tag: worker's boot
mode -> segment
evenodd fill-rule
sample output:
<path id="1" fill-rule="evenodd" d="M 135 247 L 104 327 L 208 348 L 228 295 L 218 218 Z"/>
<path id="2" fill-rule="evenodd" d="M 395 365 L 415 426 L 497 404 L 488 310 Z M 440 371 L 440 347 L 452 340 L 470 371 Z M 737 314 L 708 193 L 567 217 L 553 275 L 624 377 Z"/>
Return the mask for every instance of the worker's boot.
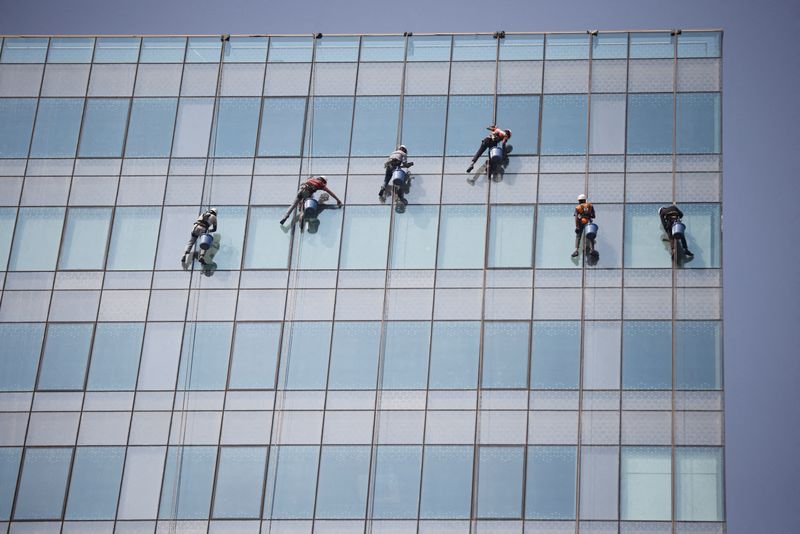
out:
<path id="1" fill-rule="evenodd" d="M 386 199 L 386 191 L 385 187 L 381 187 L 378 194 L 379 199 L 381 203 L 384 203 Z"/>
<path id="2" fill-rule="evenodd" d="M 473 160 L 473 163 L 472 161 L 466 171 L 467 173 L 471 173 L 474 167 L 475 162 Z"/>
<path id="3" fill-rule="evenodd" d="M 579 253 L 580 242 L 581 238 L 580 235 L 577 235 L 575 241 L 575 249 L 571 255 L 572 258 L 578 257 Z"/>

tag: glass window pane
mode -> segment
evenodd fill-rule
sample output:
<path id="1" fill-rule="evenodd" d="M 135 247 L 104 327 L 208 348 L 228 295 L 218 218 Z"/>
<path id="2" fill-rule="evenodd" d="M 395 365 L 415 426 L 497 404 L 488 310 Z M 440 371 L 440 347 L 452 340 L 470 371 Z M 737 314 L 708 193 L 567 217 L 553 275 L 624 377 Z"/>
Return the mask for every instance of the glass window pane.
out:
<path id="1" fill-rule="evenodd" d="M 329 376 L 328 388 L 349 390 L 362 389 L 374 389 L 376 381 L 378 352 L 379 352 L 381 326 L 379 322 L 337 322 L 334 327 Z"/>
<path id="2" fill-rule="evenodd" d="M 270 39 L 268 59 L 269 62 L 309 62 L 312 58 L 312 47 L 314 42 L 314 38 L 304 37 L 273 37 Z"/>
<path id="3" fill-rule="evenodd" d="M 40 98 L 31 153 L 31 157 L 75 157 L 84 99 L 80 98 Z"/>
<path id="4" fill-rule="evenodd" d="M 533 232 L 534 206 L 492 206 L 490 218 L 488 267 L 532 267 L 533 261 Z"/>
<path id="5" fill-rule="evenodd" d="M 187 323 L 185 328 L 181 359 L 178 377 L 178 388 L 192 390 L 215 390 L 224 389 L 226 384 L 232 331 L 232 323 Z"/>
<path id="6" fill-rule="evenodd" d="M 213 259 L 218 269 L 240 269 L 242 258 L 242 252 L 247 213 L 247 207 L 231 206 L 225 206 L 218 209 L 219 221 L 219 227 L 221 238 L 220 247 Z"/>
<path id="7" fill-rule="evenodd" d="M 422 449 L 418 446 L 378 446 L 376 450 L 376 468 L 374 484 L 373 511 L 373 517 L 379 519 L 415 519 L 417 515 Z"/>
<path id="8" fill-rule="evenodd" d="M 258 154 L 260 156 L 296 156 L 300 154 L 303 131 L 303 123 L 306 110 L 306 98 L 265 98 L 262 115 Z"/>
<path id="9" fill-rule="evenodd" d="M 447 96 L 405 96 L 403 106 L 403 121 L 402 140 L 410 149 L 415 156 L 441 156 L 444 151 L 444 137 Z"/>
<path id="10" fill-rule="evenodd" d="M 438 218 L 439 206 L 409 205 L 402 217 L 395 217 L 392 227 L 391 269 L 433 269 L 435 264 Z"/>
<path id="11" fill-rule="evenodd" d="M 179 103 L 172 157 L 208 157 L 209 136 L 212 120 L 214 102 L 213 98 L 182 98 Z"/>
<path id="12" fill-rule="evenodd" d="M 0 449 L 0 520 L 7 521 L 10 517 L 17 480 L 22 450 L 21 448 L 4 447 Z M 416 502 L 414 509 L 416 513 Z"/>
<path id="13" fill-rule="evenodd" d="M 673 94 L 648 93 L 650 94 L 629 94 L 628 99 L 628 142 L 627 149 L 629 153 L 638 154 L 666 154 L 672 152 L 673 120 Z"/>
<path id="14" fill-rule="evenodd" d="M 390 210 L 383 206 L 352 206 L 345 208 L 344 226 L 342 233 L 342 239 L 340 269 L 385 269 L 387 258 L 388 237 Z"/>
<path id="15" fill-rule="evenodd" d="M 15 520 L 35 519 L 44 520 L 61 518 L 64 498 L 72 453 L 72 448 L 28 448 L 25 453 L 14 515 Z"/>
<path id="16" fill-rule="evenodd" d="M 621 154 L 625 152 L 625 95 L 619 94 L 600 94 L 592 96 L 590 126 L 590 154 Z"/>
<path id="17" fill-rule="evenodd" d="M 370 446 L 324 446 L 322 450 L 320 462 L 319 484 L 316 508 L 316 517 L 326 519 L 337 519 L 360 518 L 364 517 L 370 464 Z"/>
<path id="18" fill-rule="evenodd" d="M 485 322 L 484 327 L 484 344 L 482 388 L 527 388 L 529 334 L 529 323 L 515 322 Z"/>
<path id="19" fill-rule="evenodd" d="M 658 321 L 625 321 L 623 329 L 623 389 L 672 389 L 672 332 L 671 323 Z"/>
<path id="20" fill-rule="evenodd" d="M 142 40 L 140 62 L 145 63 L 182 63 L 184 60 L 184 55 L 186 44 L 186 38 L 170 37 L 147 37 Z"/>
<path id="21" fill-rule="evenodd" d="M 428 358 L 430 335 L 430 322 L 396 322 L 392 321 L 386 324 L 383 374 L 382 383 L 383 389 L 425 389 L 427 380 Z"/>
<path id="22" fill-rule="evenodd" d="M 164 474 L 159 511 L 159 519 L 207 519 L 209 514 L 217 448 L 208 446 L 200 447 L 169 447 Z"/>
<path id="23" fill-rule="evenodd" d="M 68 212 L 59 265 L 59 269 L 103 269 L 111 215 L 111 208 L 71 208 Z"/>
<path id="24" fill-rule="evenodd" d="M 678 58 L 705 57 L 721 57 L 722 37 L 721 32 L 682 32 L 678 37 Z"/>
<path id="25" fill-rule="evenodd" d="M 581 450 L 581 461 L 580 508 L 579 515 L 581 519 L 616 520 L 618 516 L 618 491 L 609 491 L 609 488 L 618 488 L 619 466 L 619 447 L 587 447 L 583 446 Z"/>
<path id="26" fill-rule="evenodd" d="M 121 478 L 125 453 L 125 447 L 77 447 L 75 456 L 65 517 L 68 520 L 87 520 L 91 519 L 106 520 L 111 520 L 115 518 Z"/>
<path id="27" fill-rule="evenodd" d="M 298 519 L 311 518 L 313 514 L 319 452 L 319 446 L 281 446 L 272 448 L 269 460 L 269 475 L 267 481 L 264 508 L 265 518 L 284 519 Z"/>
<path id="28" fill-rule="evenodd" d="M 348 156 L 350 141 L 348 134 L 343 136 L 342 132 L 349 132 L 352 124 L 353 98 L 349 97 L 314 97 L 313 102 L 313 115 L 308 118 L 312 138 L 307 139 L 308 153 L 312 156 L 316 157 L 335 156 Z"/>
<path id="29" fill-rule="evenodd" d="M 50 41 L 50 46 L 47 58 L 47 63 L 90 63 L 92 59 L 94 42 L 94 38 L 77 38 L 53 37 Z"/>
<path id="30" fill-rule="evenodd" d="M 14 157 L 21 158 L 27 157 L 36 109 L 36 99 L 26 98 L 1 98 L 0 103 L 0 158 L 10 158 Z"/>
<path id="31" fill-rule="evenodd" d="M 153 268 L 161 211 L 160 207 L 120 207 L 116 209 L 107 262 L 107 270 L 149 270 Z"/>
<path id="32" fill-rule="evenodd" d="M 44 63 L 47 52 L 48 42 L 48 38 L 5 38 L 3 45 L 2 55 L 0 57 L 0 63 Z"/>
<path id="33" fill-rule="evenodd" d="M 519 518 L 522 514 L 522 497 L 523 447 L 480 447 L 479 463 L 477 514 L 479 518 Z"/>
<path id="34" fill-rule="evenodd" d="M 573 519 L 575 515 L 575 497 L 577 458 L 575 447 L 563 446 L 539 446 L 528 447 L 525 508 L 525 519 Z"/>
<path id="35" fill-rule="evenodd" d="M 65 208 L 20 208 L 18 216 L 8 270 L 13 271 L 46 270 L 54 270 L 57 259 Z"/>
<path id="36" fill-rule="evenodd" d="M 231 367 L 229 389 L 274 389 L 277 358 L 281 331 L 281 323 L 237 323 L 236 328 Z"/>
<path id="37" fill-rule="evenodd" d="M 356 98 L 355 115 L 353 130 L 353 136 L 351 152 L 352 156 L 382 156 L 391 152 L 396 147 L 398 118 L 400 103 L 399 97 L 383 97 L 361 96 Z"/>
<path id="38" fill-rule="evenodd" d="M 535 321 L 533 325 L 531 367 L 531 374 L 530 381 L 532 389 L 577 389 L 579 380 L 580 344 L 580 323 L 575 321 Z"/>
<path id="39" fill-rule="evenodd" d="M 221 447 L 214 499 L 213 518 L 259 518 L 267 453 L 266 447 Z"/>
<path id="40" fill-rule="evenodd" d="M 623 59 L 627 57 L 628 37 L 628 33 L 600 33 L 592 37 L 592 59 Z"/>
<path id="41" fill-rule="evenodd" d="M 450 61 L 451 36 L 413 36 L 408 38 L 407 61 Z"/>
<path id="42" fill-rule="evenodd" d="M 144 323 L 98 323 L 96 328 L 87 387 L 88 390 L 134 390 L 137 376 L 144 329 Z"/>
<path id="43" fill-rule="evenodd" d="M 721 448 L 703 447 L 705 448 L 680 447 L 676 449 L 675 458 L 676 519 L 680 521 L 724 521 L 723 482 L 723 453 Z"/>
<path id="44" fill-rule="evenodd" d="M 677 389 L 696 390 L 719 390 L 722 386 L 722 346 L 721 324 L 715 321 L 677 321 L 676 325 L 675 338 L 676 384 Z"/>
<path id="45" fill-rule="evenodd" d="M 0 346 L 0 391 L 33 391 L 44 332 L 44 323 L 2 323 L 0 327 L 0 339 L 4 340 Z"/>
<path id="46" fill-rule="evenodd" d="M 438 261 L 437 266 L 441 269 L 453 269 L 482 268 L 484 264 L 484 249 L 486 225 L 486 211 L 484 206 L 476 205 L 468 205 L 464 206 L 442 206 L 439 241 Z"/>
<path id="47" fill-rule="evenodd" d="M 296 322 L 286 324 L 284 332 L 283 355 L 281 359 L 281 367 L 279 389 L 325 389 L 328 365 L 328 351 L 331 333 L 331 322 Z"/>
<path id="48" fill-rule="evenodd" d="M 453 52 L 452 57 L 453 61 L 477 61 L 481 60 L 488 61 L 495 61 L 497 56 L 497 48 L 499 39 L 496 39 L 489 35 L 459 35 L 453 37 Z"/>
<path id="49" fill-rule="evenodd" d="M 583 376 L 583 389 L 620 389 L 621 341 L 621 323 L 617 321 L 588 321 L 583 323 L 584 349 Z"/>
<path id="50" fill-rule="evenodd" d="M 586 150 L 587 104 L 587 95 L 547 95 L 543 97 L 541 154 L 584 154 Z"/>
<path id="51" fill-rule="evenodd" d="M 546 59 L 550 60 L 559 59 L 588 59 L 589 51 L 589 38 L 588 34 L 548 34 L 546 37 Z"/>
<path id="52" fill-rule="evenodd" d="M 94 63 L 136 63 L 139 56 L 140 38 L 136 37 L 98 37 L 95 44 Z"/>
<path id="53" fill-rule="evenodd" d="M 492 123 L 492 117 L 494 98 L 490 96 L 450 96 L 447 130 L 447 138 L 446 155 L 450 156 L 461 155 L 473 155 L 480 144 L 481 140 L 486 134 L 485 128 Z"/>
<path id="54" fill-rule="evenodd" d="M 429 385 L 430 389 L 474 389 L 477 384 L 478 361 L 480 340 L 480 322 L 433 322 Z"/>
<path id="55" fill-rule="evenodd" d="M 405 38 L 401 36 L 363 36 L 361 43 L 360 62 L 403 61 L 405 52 Z"/>
<path id="56" fill-rule="evenodd" d="M 48 326 L 37 389 L 42 390 L 83 390 L 89 351 L 93 329 L 93 324 L 52 324 Z"/>
<path id="57" fill-rule="evenodd" d="M 219 109 L 216 130 L 213 135 L 213 155 L 220 157 L 252 157 L 255 152 L 256 139 L 261 99 L 257 98 L 221 98 L 219 102 Z"/>
<path id="58" fill-rule="evenodd" d="M 539 204 L 536 223 L 536 268 L 575 268 L 579 262 L 573 262 L 571 254 L 574 249 L 575 237 L 575 225 L 573 216 L 574 206 L 570 205 L 543 205 Z"/>
<path id="59" fill-rule="evenodd" d="M 626 520 L 653 521 L 669 521 L 671 517 L 671 449 L 666 447 L 623 447 L 621 454 L 621 502 L 620 507 L 621 519 Z"/>
<path id="60" fill-rule="evenodd" d="M 654 204 L 627 204 L 625 213 L 624 267 L 653 268 L 669 268 L 671 263 L 669 243 L 661 240 L 665 235 L 658 214 L 659 205 Z M 687 225 L 687 238 L 691 233 L 691 226 Z"/>
<path id="61" fill-rule="evenodd" d="M 316 48 L 315 62 L 351 62 L 358 61 L 359 45 L 359 37 L 355 36 L 327 36 L 316 40 Z"/>
<path id="62" fill-rule="evenodd" d="M 300 269 L 336 269 L 338 264 L 343 209 L 332 209 L 321 212 L 319 230 L 315 233 L 304 232 L 306 233 L 295 232 L 295 243 L 293 247 L 293 264 Z"/>
<path id="63" fill-rule="evenodd" d="M 265 62 L 267 57 L 268 37 L 231 37 L 224 43 L 223 58 L 224 62 Z"/>
<path id="64" fill-rule="evenodd" d="M 719 268 L 721 264 L 721 217 L 719 204 L 687 204 L 682 206 L 684 216 L 682 220 L 686 227 L 686 237 L 689 248 L 694 254 L 694 259 L 684 266 L 692 268 Z"/>
<path id="65" fill-rule="evenodd" d="M 460 519 L 469 518 L 471 501 L 473 450 L 472 446 L 426 446 L 423 467 L 423 474 L 420 517 L 427 519 Z"/>
<path id="66" fill-rule="evenodd" d="M 120 500 L 118 518 L 123 519 L 141 519 L 154 518 L 157 512 L 158 503 L 165 457 L 165 447 L 160 447 L 128 447 Z"/>
<path id="67" fill-rule="evenodd" d="M 677 153 L 719 153 L 721 149 L 721 110 L 719 93 L 682 93 L 677 95 Z"/>
<path id="68" fill-rule="evenodd" d="M 12 230 L 16 219 L 17 212 L 17 208 L 0 208 L 0 227 L 7 229 L 7 231 L 0 233 L 0 271 L 5 271 L 7 267 L 8 263 L 13 234 Z"/>
<path id="69" fill-rule="evenodd" d="M 133 101 L 125 153 L 126 157 L 169 157 L 177 109 L 177 98 L 137 98 Z"/>
<path id="70" fill-rule="evenodd" d="M 282 230 L 280 225 L 276 224 L 284 214 L 283 208 L 277 207 L 253 207 L 250 211 L 250 216 L 247 231 L 247 239 L 244 268 L 249 269 L 286 269 L 288 261 L 289 245 L 291 236 Z"/>
<path id="71" fill-rule="evenodd" d="M 83 126 L 81 135 L 79 153 L 79 157 L 121 157 L 122 149 L 128 115 L 129 99 L 99 98 L 91 98 L 87 100 Z"/>
<path id="72" fill-rule="evenodd" d="M 497 123 L 499 128 L 512 130 L 512 141 L 508 144 L 513 145 L 513 151 L 514 155 L 523 154 L 536 154 L 538 142 L 539 108 L 540 96 L 497 96 Z"/>
<path id="73" fill-rule="evenodd" d="M 674 45 L 673 38 L 670 33 L 630 33 L 630 58 L 674 58 Z"/>
<path id="74" fill-rule="evenodd" d="M 500 40 L 500 60 L 539 60 L 543 59 L 544 45 L 544 35 L 507 35 L 504 39 Z"/>

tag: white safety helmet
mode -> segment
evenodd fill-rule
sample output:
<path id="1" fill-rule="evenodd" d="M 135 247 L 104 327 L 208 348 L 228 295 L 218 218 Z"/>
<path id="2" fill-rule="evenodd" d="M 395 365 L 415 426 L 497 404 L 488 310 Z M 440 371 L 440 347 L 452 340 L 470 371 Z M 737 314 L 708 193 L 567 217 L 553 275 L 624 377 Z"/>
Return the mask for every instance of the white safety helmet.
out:
<path id="1" fill-rule="evenodd" d="M 581 194 L 577 197 L 577 201 L 580 203 L 585 202 L 587 199 L 587 195 L 585 194 Z"/>
<path id="2" fill-rule="evenodd" d="M 210 207 L 208 211 L 214 215 L 217 215 L 217 209 L 214 207 Z"/>
<path id="3" fill-rule="evenodd" d="M 318 177 L 323 183 L 327 184 L 327 180 L 326 176 L 322 175 L 318 176 Z"/>
<path id="4" fill-rule="evenodd" d="M 401 144 L 398 148 L 398 150 L 400 150 L 407 154 L 407 148 L 406 146 Z"/>

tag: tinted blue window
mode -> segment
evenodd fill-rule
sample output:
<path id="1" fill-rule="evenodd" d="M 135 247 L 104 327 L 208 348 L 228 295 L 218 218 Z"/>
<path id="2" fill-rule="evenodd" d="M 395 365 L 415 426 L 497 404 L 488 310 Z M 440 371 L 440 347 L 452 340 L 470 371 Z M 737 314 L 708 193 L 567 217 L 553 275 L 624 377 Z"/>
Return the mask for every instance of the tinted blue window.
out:
<path id="1" fill-rule="evenodd" d="M 675 451 L 675 479 L 674 483 L 675 493 L 675 518 L 679 521 L 724 521 L 724 489 L 723 485 L 724 471 L 723 449 L 719 447 L 677 447 Z"/>
<path id="2" fill-rule="evenodd" d="M 347 156 L 351 139 L 342 133 L 350 131 L 352 123 L 353 99 L 349 97 L 314 97 L 313 102 L 313 117 L 309 117 L 309 124 L 313 138 L 308 139 L 306 143 L 308 153 L 314 157 L 331 156 Z"/>
<path id="3" fill-rule="evenodd" d="M 497 53 L 498 40 L 489 35 L 460 35 L 453 38 L 453 52 L 452 57 L 453 61 L 496 61 Z"/>
<path id="4" fill-rule="evenodd" d="M 184 333 L 183 346 L 178 378 L 178 389 L 207 390 L 225 389 L 227 375 L 232 329 L 232 323 L 187 323 Z"/>
<path id="5" fill-rule="evenodd" d="M 13 271 L 44 270 L 53 270 L 56 263 L 64 216 L 64 208 L 21 208 L 18 216 L 8 270 Z"/>
<path id="6" fill-rule="evenodd" d="M 264 518 L 285 519 L 296 519 L 311 518 L 313 514 L 319 454 L 319 446 L 281 446 L 271 448 L 269 463 L 269 473 L 266 486 L 264 509 Z"/>
<path id="7" fill-rule="evenodd" d="M 673 130 L 673 101 L 672 94 L 631 94 L 628 98 L 628 120 L 627 149 L 629 153 L 639 154 L 648 153 L 660 154 L 672 152 Z"/>
<path id="8" fill-rule="evenodd" d="M 408 39 L 407 56 L 407 61 L 449 61 L 452 37 L 448 36 L 413 36 Z"/>
<path id="9" fill-rule="evenodd" d="M 546 155 L 551 154 L 584 154 L 586 150 L 587 104 L 587 97 L 583 95 L 545 95 L 543 101 L 541 135 L 541 153 Z"/>
<path id="10" fill-rule="evenodd" d="M 479 146 L 481 141 L 488 133 L 485 128 L 491 124 L 494 100 L 493 96 L 450 96 L 447 130 L 447 140 L 446 155 L 450 156 L 461 155 L 473 155 Z"/>
<path id="11" fill-rule="evenodd" d="M 316 517 L 326 519 L 338 519 L 359 518 L 364 517 L 367 492 L 367 484 L 369 479 L 370 447 L 366 446 L 324 446 L 321 453 L 316 509 Z"/>
<path id="12" fill-rule="evenodd" d="M 281 365 L 279 388 L 294 389 L 325 389 L 328 364 L 328 354 L 331 332 L 331 323 L 296 322 L 286 324 L 284 330 L 284 350 Z"/>
<path id="13" fill-rule="evenodd" d="M 426 446 L 424 453 L 423 473 L 420 517 L 426 519 L 459 519 L 468 518 L 470 514 L 472 479 L 473 447 L 469 446 Z"/>
<path id="14" fill-rule="evenodd" d="M 523 447 L 481 447 L 479 455 L 478 494 L 478 507 L 477 514 L 479 518 L 520 518 L 522 514 L 523 464 Z"/>
<path id="15" fill-rule="evenodd" d="M 125 447 L 78 447 L 76 450 L 65 516 L 67 520 L 115 519 L 116 510 L 125 452 Z"/>
<path id="16" fill-rule="evenodd" d="M 315 39 L 309 37 L 272 37 L 270 41 L 268 59 L 269 62 L 309 62 L 312 58 L 312 47 Z"/>
<path id="17" fill-rule="evenodd" d="M 669 33 L 662 32 L 658 33 L 630 33 L 630 58 L 674 58 L 674 43 L 673 38 Z"/>
<path id="18" fill-rule="evenodd" d="M 443 155 L 447 96 L 405 96 L 403 107 L 403 119 L 402 142 L 408 146 L 412 156 L 439 156 Z"/>
<path id="19" fill-rule="evenodd" d="M 55 99 L 40 99 L 31 151 L 31 157 L 74 157 L 76 150 L 84 100 L 80 98 L 57 98 Z"/>
<path id="20" fill-rule="evenodd" d="M 619 58 L 623 59 L 627 57 L 628 41 L 628 33 L 600 33 L 592 37 L 592 59 L 615 59 Z"/>
<path id="21" fill-rule="evenodd" d="M 222 98 L 219 102 L 219 109 L 216 130 L 212 143 L 213 155 L 219 157 L 253 157 L 255 149 L 260 107 L 261 98 Z"/>
<path id="22" fill-rule="evenodd" d="M 95 44 L 94 63 L 133 63 L 137 62 L 139 56 L 140 38 L 134 37 L 98 37 Z"/>
<path id="23" fill-rule="evenodd" d="M 300 154 L 301 144 L 303 133 L 303 122 L 306 110 L 306 98 L 268 98 L 264 100 L 264 105 L 262 114 L 258 153 L 259 156 L 295 156 Z"/>
<path id="24" fill-rule="evenodd" d="M 428 358 L 430 335 L 430 322 L 388 322 L 386 326 L 383 377 L 383 389 L 425 389 L 427 380 Z"/>
<path id="25" fill-rule="evenodd" d="M 380 156 L 388 154 L 396 147 L 399 106 L 399 97 L 357 97 L 356 102 L 351 154 L 355 156 Z"/>
<path id="26" fill-rule="evenodd" d="M 15 520 L 37 519 L 41 520 L 60 519 L 62 513 L 64 498 L 72 453 L 72 448 L 28 448 L 25 453 L 14 515 Z"/>
<path id="27" fill-rule="evenodd" d="M 207 519 L 209 515 L 217 449 L 216 447 L 188 447 L 169 447 L 166 461 L 161 494 L 161 503 L 159 509 L 159 519 Z"/>
<path id="28" fill-rule="evenodd" d="M 363 36 L 361 43 L 360 61 L 364 62 L 383 61 L 403 61 L 405 52 L 405 41 L 404 37 L 398 36 Z"/>
<path id="29" fill-rule="evenodd" d="M 484 326 L 484 346 L 482 387 L 487 388 L 527 388 L 529 333 L 529 323 L 505 322 L 486 322 Z"/>
<path id="30" fill-rule="evenodd" d="M 374 486 L 373 517 L 381 519 L 416 519 L 418 502 L 422 448 L 418 446 L 377 446 L 377 453 Z"/>
<path id="31" fill-rule="evenodd" d="M 721 57 L 722 37 L 721 32 L 682 32 L 678 37 L 678 58 L 707 57 Z"/>
<path id="32" fill-rule="evenodd" d="M 89 350 L 93 328 L 93 324 L 50 324 L 48 328 L 37 390 L 83 390 Z"/>
<path id="33" fill-rule="evenodd" d="M 483 205 L 450 205 L 442 206 L 440 225 L 438 256 L 437 266 L 441 269 L 480 268 L 484 267 L 484 256 L 486 225 L 486 211 Z"/>
<path id="34" fill-rule="evenodd" d="M 277 356 L 280 338 L 280 323 L 238 323 L 236 327 L 234 346 L 231 367 L 229 388 L 236 389 L 274 389 Z"/>
<path id="35" fill-rule="evenodd" d="M 722 388 L 721 324 L 716 321 L 678 321 L 676 325 L 675 338 L 676 376 L 676 385 L 677 389 L 698 390 L 717 390 Z"/>
<path id="36" fill-rule="evenodd" d="M 626 321 L 623 330 L 623 389 L 672 389 L 672 337 L 671 326 L 670 322 L 648 321 Z"/>
<path id="37" fill-rule="evenodd" d="M 38 323 L 2 323 L 0 327 L 0 337 L 3 341 L 0 345 L 0 391 L 28 391 L 33 390 L 44 333 L 44 324 Z"/>
<path id="38" fill-rule="evenodd" d="M 111 217 L 111 208 L 70 208 L 68 212 L 66 227 L 64 234 L 59 264 L 59 269 L 103 269 Z"/>
<path id="39" fill-rule="evenodd" d="M 8 230 L 0 233 L 0 271 L 5 271 L 7 267 L 13 235 L 12 230 L 15 223 L 17 212 L 17 208 L 0 208 L 0 226 Z"/>
<path id="40" fill-rule="evenodd" d="M 47 59 L 47 63 L 90 63 L 92 59 L 94 42 L 94 38 L 64 38 L 54 37 L 51 38 L 49 51 Z"/>
<path id="41" fill-rule="evenodd" d="M 533 324 L 530 388 L 537 389 L 577 389 L 579 380 L 580 344 L 580 324 L 575 321 L 538 321 Z"/>
<path id="42" fill-rule="evenodd" d="M 118 207 L 115 211 L 115 215 L 107 261 L 107 270 L 150 270 L 153 265 L 160 221 L 161 209 L 157 207 Z"/>
<path id="43" fill-rule="evenodd" d="M 177 107 L 177 98 L 137 98 L 133 101 L 125 153 L 126 157 L 169 157 L 171 147 Z"/>
<path id="44" fill-rule="evenodd" d="M 125 99 L 87 99 L 80 142 L 79 157 L 118 157 L 122 156 L 122 150 L 128 116 L 129 100 Z"/>
<path id="45" fill-rule="evenodd" d="M 7 521 L 10 517 L 19 469 L 22 449 L 19 448 L 4 447 L 0 449 L 0 520 Z"/>
<path id="46" fill-rule="evenodd" d="M 490 211 L 490 222 L 487 267 L 532 267 L 533 257 L 533 242 L 534 206 L 527 206 L 513 205 L 511 206 L 491 206 Z"/>
<path id="47" fill-rule="evenodd" d="M 0 63 L 44 63 L 47 52 L 48 42 L 48 38 L 5 38 L 3 45 L 2 55 L 0 55 Z"/>
<path id="48" fill-rule="evenodd" d="M 328 388 L 333 389 L 374 389 L 376 381 L 377 362 L 380 340 L 380 322 L 347 322 L 345 323 L 336 323 L 334 328 Z"/>
<path id="49" fill-rule="evenodd" d="M 36 108 L 36 99 L 24 98 L 2 98 L 0 102 L 0 158 L 9 158 L 13 157 L 22 158 L 27 157 Z"/>
<path id="50" fill-rule="evenodd" d="M 499 128 L 512 130 L 512 137 L 509 143 L 513 148 L 513 154 L 536 154 L 538 141 L 539 108 L 540 96 L 497 96 L 497 124 Z"/>
<path id="51" fill-rule="evenodd" d="M 480 322 L 434 322 L 433 326 L 430 369 L 430 381 L 429 388 L 434 389 L 474 389 L 477 384 L 478 358 L 480 335 Z"/>
<path id="52" fill-rule="evenodd" d="M 544 35 L 508 35 L 500 41 L 500 60 L 540 60 L 543 58 L 544 46 Z"/>
<path id="53" fill-rule="evenodd" d="M 719 93 L 683 93 L 677 95 L 677 152 L 682 153 L 719 153 L 721 149 L 721 110 Z"/>
<path id="54" fill-rule="evenodd" d="M 144 63 L 182 63 L 184 60 L 184 56 L 186 45 L 186 38 L 158 37 L 147 37 L 142 40 L 140 61 Z"/>
<path id="55" fill-rule="evenodd" d="M 546 37 L 546 48 L 545 57 L 547 60 L 560 59 L 588 59 L 589 49 L 589 35 L 585 34 L 548 34 Z"/>
<path id="56" fill-rule="evenodd" d="M 98 323 L 94 340 L 87 389 L 92 390 L 134 390 L 137 376 L 144 329 L 144 323 Z"/>
<path id="57" fill-rule="evenodd" d="M 216 518 L 259 518 L 266 464 L 267 451 L 266 447 L 221 447 L 212 515 Z"/>
<path id="58" fill-rule="evenodd" d="M 224 62 L 263 62 L 266 60 L 268 45 L 268 37 L 231 37 L 224 43 L 223 58 Z"/>
<path id="59" fill-rule="evenodd" d="M 684 204 L 680 206 L 684 214 L 683 222 L 687 226 L 686 237 L 689 248 L 695 255 L 692 261 L 684 264 L 684 267 L 693 268 L 719 268 L 721 264 L 721 221 L 720 204 L 710 204 L 699 203 L 695 204 Z"/>
<path id="60" fill-rule="evenodd" d="M 525 519 L 571 519 L 575 517 L 575 492 L 577 463 L 575 447 L 559 446 L 542 446 L 538 447 L 528 447 L 525 508 Z"/>
<path id="61" fill-rule="evenodd" d="M 320 62 L 351 62 L 358 61 L 359 47 L 359 37 L 343 36 L 328 36 L 316 40 L 316 50 L 315 61 Z"/>

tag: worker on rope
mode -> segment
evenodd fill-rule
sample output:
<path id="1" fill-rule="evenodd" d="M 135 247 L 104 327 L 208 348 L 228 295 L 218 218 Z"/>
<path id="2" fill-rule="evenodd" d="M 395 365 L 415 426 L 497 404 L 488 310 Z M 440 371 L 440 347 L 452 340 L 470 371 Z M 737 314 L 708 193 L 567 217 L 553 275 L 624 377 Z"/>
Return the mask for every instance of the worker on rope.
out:
<path id="1" fill-rule="evenodd" d="M 658 212 L 664 230 L 667 236 L 661 239 L 670 242 L 671 254 L 674 258 L 676 249 L 676 240 L 680 240 L 683 254 L 687 259 L 691 259 L 695 256 L 688 248 L 685 233 L 685 226 L 681 220 L 684 214 L 675 204 L 661 207 Z"/>
<path id="2" fill-rule="evenodd" d="M 327 186 L 327 180 L 325 176 L 317 176 L 310 178 L 300 186 L 296 197 L 279 223 L 283 225 L 288 218 L 293 214 L 295 208 L 319 190 L 325 191 L 337 201 L 337 206 L 342 207 L 342 202 Z"/>
<path id="3" fill-rule="evenodd" d="M 415 164 L 407 161 L 407 146 L 400 144 L 397 149 L 390 154 L 385 164 L 385 174 L 383 186 L 380 189 L 378 194 L 380 202 L 384 202 L 388 193 L 387 188 L 392 177 L 396 170 L 405 168 L 409 168 Z M 403 196 L 410 191 L 410 180 L 407 173 L 403 172 L 402 183 L 396 183 L 397 180 L 393 181 L 394 191 L 396 192 L 398 200 L 406 206 L 407 201 Z"/>
<path id="4" fill-rule="evenodd" d="M 596 216 L 593 205 L 587 201 L 587 195 L 581 193 L 577 198 L 578 205 L 574 209 L 575 227 L 575 232 L 576 236 L 575 241 L 575 249 L 571 255 L 572 258 L 578 257 L 581 240 L 586 226 L 591 223 Z M 596 236 L 591 234 L 587 233 L 585 246 L 588 246 L 590 256 L 595 254 L 595 240 Z"/>
<path id="5" fill-rule="evenodd" d="M 486 128 L 491 132 L 482 141 L 466 172 L 471 173 L 476 162 L 487 149 L 497 146 L 502 140 L 503 156 L 504 161 L 507 160 L 507 154 L 506 145 L 511 136 L 511 131 L 507 129 L 504 130 L 496 127 L 496 125 L 491 125 Z"/>
<path id="6" fill-rule="evenodd" d="M 190 255 L 193 255 L 193 249 L 199 237 L 206 233 L 210 234 L 217 231 L 217 211 L 214 207 L 210 208 L 199 217 L 195 221 L 192 228 L 190 238 L 187 244 L 183 255 L 180 262 L 184 265 L 188 264 Z M 205 248 L 201 247 L 198 258 L 201 264 L 205 264 L 205 255 L 208 247 Z"/>

